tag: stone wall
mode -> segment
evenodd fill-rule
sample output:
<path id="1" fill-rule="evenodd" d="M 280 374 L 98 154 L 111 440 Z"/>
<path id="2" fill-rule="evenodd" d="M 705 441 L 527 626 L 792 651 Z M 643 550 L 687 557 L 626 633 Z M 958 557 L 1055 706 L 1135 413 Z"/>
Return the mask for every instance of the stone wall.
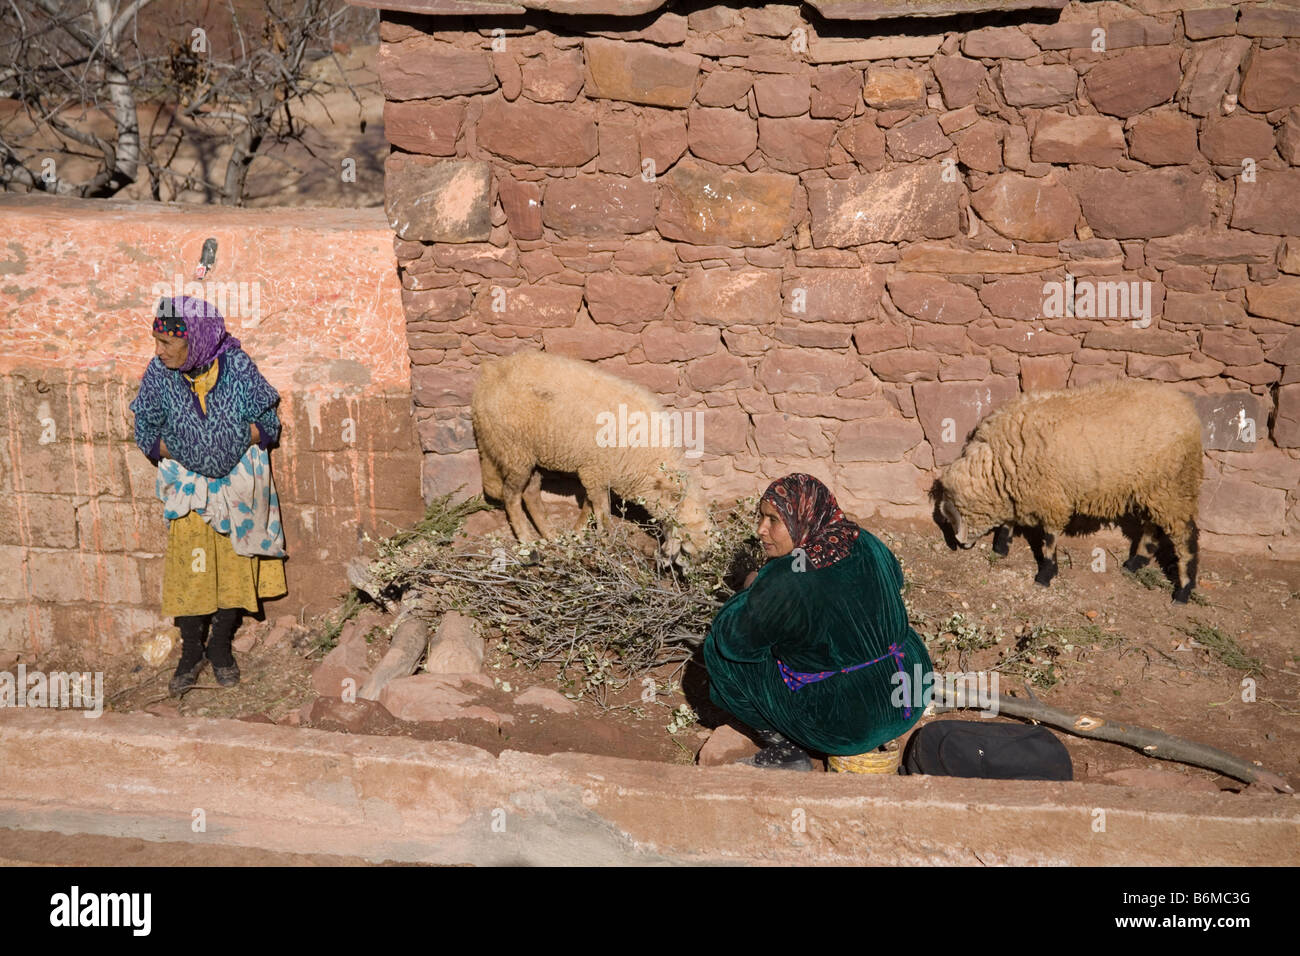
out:
<path id="1" fill-rule="evenodd" d="M 166 523 L 154 493 L 155 469 L 134 444 L 130 404 L 152 351 L 153 283 L 190 280 L 205 237 L 220 242 L 213 282 L 238 282 L 257 290 L 256 310 L 250 293 L 242 311 L 227 306 L 227 325 L 281 396 L 282 440 L 272 459 L 287 537 L 289 595 L 265 606 L 269 615 L 321 612 L 346 589 L 343 565 L 361 549 L 360 535 L 388 534 L 421 514 L 418 452 L 411 417 L 409 374 L 389 231 L 377 211 L 231 210 L 0 196 L 0 336 L 0 417 L 6 434 L 0 445 L 0 651 L 40 653 L 63 643 L 106 653 L 122 649 L 138 631 L 158 623 Z"/>
<path id="2" fill-rule="evenodd" d="M 719 498 L 758 493 L 769 478 L 798 469 L 823 477 L 856 515 L 928 517 L 927 488 L 984 413 L 1016 393 L 1128 376 L 1173 383 L 1198 397 L 1208 454 L 1201 518 L 1209 546 L 1300 555 L 1300 32 L 1300 9 L 1283 4 L 1210 7 L 1172 0 L 1070 4 L 1061 10 L 863 22 L 826 19 L 806 6 L 727 7 L 680 4 L 640 16 L 565 16 L 536 10 L 506 18 L 384 13 L 380 55 L 389 156 L 386 193 L 401 274 L 426 493 L 478 481 L 467 404 L 480 361 L 519 349 L 543 349 L 585 359 L 651 388 L 671 407 L 704 411 L 704 485 Z M 447 6 L 406 0 L 408 10 Z"/>

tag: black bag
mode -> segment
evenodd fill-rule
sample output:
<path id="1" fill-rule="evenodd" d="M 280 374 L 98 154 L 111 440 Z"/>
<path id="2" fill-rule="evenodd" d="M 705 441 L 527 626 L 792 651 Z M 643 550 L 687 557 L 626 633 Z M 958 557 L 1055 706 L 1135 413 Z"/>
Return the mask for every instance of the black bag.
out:
<path id="1" fill-rule="evenodd" d="M 1064 745 L 1046 727 L 986 721 L 941 720 L 924 725 L 913 734 L 907 744 L 902 763 L 903 773 L 998 779 L 1069 781 L 1073 779 L 1071 759 Z"/>

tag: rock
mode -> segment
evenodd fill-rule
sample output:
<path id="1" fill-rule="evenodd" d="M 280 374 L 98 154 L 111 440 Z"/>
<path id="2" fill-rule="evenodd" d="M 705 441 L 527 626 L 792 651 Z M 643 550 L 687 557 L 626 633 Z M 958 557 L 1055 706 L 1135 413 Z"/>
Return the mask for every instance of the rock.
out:
<path id="1" fill-rule="evenodd" d="M 815 422 L 796 418 L 788 414 L 778 413 L 760 413 L 753 416 L 755 444 L 760 455 L 799 459 L 814 459 L 823 460 L 831 453 L 830 445 L 821 429 Z"/>
<path id="2" fill-rule="evenodd" d="M 777 75 L 760 76 L 753 81 L 753 88 L 759 115 L 767 117 L 788 117 L 801 116 L 809 111 L 811 92 L 811 78 L 806 75 Z"/>
<path id="3" fill-rule="evenodd" d="M 940 85 L 945 103 L 949 109 L 954 109 L 975 103 L 978 91 L 987 75 L 987 69 L 976 61 L 957 56 L 936 56 L 931 62 L 931 67 Z"/>
<path id="4" fill-rule="evenodd" d="M 886 135 L 872 119 L 863 117 L 847 125 L 840 133 L 839 142 L 854 159 L 858 163 L 870 171 L 876 171 L 883 167 L 886 159 Z"/>
<path id="5" fill-rule="evenodd" d="M 650 160 L 649 170 L 655 176 L 660 176 L 669 171 L 686 150 L 688 140 L 685 114 L 674 110 L 643 110 L 638 125 L 638 134 L 642 170 L 646 167 L 646 159 Z"/>
<path id="6" fill-rule="evenodd" d="M 928 275 L 902 273 L 889 280 L 888 287 L 891 298 L 898 309 L 913 318 L 922 321 L 968 325 L 982 314 L 982 306 L 976 293 L 966 286 Z"/>
<path id="7" fill-rule="evenodd" d="M 707 74 L 695 98 L 696 105 L 704 107 L 733 107 L 746 97 L 755 79 L 751 72 L 740 70 L 716 70 Z"/>
<path id="8" fill-rule="evenodd" d="M 935 466 L 945 465 L 958 458 L 967 439 L 978 423 L 994 409 L 1019 394 L 1016 378 L 994 377 L 980 383 L 960 382 L 919 382 L 913 386 L 917 416 L 933 450 Z"/>
<path id="9" fill-rule="evenodd" d="M 481 719 L 496 724 L 500 722 L 498 716 L 487 708 L 472 705 L 473 697 L 461 691 L 445 677 L 433 674 L 418 674 L 410 677 L 399 678 L 388 683 L 380 694 L 379 703 L 399 720 L 422 721 L 437 721 L 461 719 Z"/>
<path id="10" fill-rule="evenodd" d="M 1124 239 L 1169 236 L 1195 227 L 1208 225 L 1214 197 L 1212 182 L 1181 167 L 1175 169 L 1128 173 L 1111 170 L 1088 170 L 1072 173 L 1074 189 L 1089 225 L 1097 236 Z"/>
<path id="11" fill-rule="evenodd" d="M 1202 266 L 1239 263 L 1264 264 L 1274 260 L 1279 245 L 1276 239 L 1240 231 L 1216 230 L 1211 232 L 1154 239 L 1147 244 L 1146 261 L 1160 269 L 1167 268 L 1167 263 Z"/>
<path id="12" fill-rule="evenodd" d="M 166 718 L 176 718 L 180 717 L 180 713 L 178 703 L 174 701 L 166 700 L 153 703 L 144 708 L 145 712 L 155 716 Z"/>
<path id="13" fill-rule="evenodd" d="M 849 421 L 840 427 L 834 446 L 834 460 L 839 461 L 853 462 L 868 461 L 898 461 L 925 438 L 923 431 L 917 421 L 898 418 L 886 418 Z"/>
<path id="14" fill-rule="evenodd" d="M 402 239 L 430 242 L 470 242 L 487 240 L 491 233 L 491 166 L 486 162 L 437 159 L 416 155 L 391 154 L 386 163 L 385 207 L 390 226 Z"/>
<path id="15" fill-rule="evenodd" d="M 1069 102 L 1075 98 L 1078 76 L 1072 68 L 1066 65 L 1030 66 L 1016 61 L 1002 63 L 1000 82 L 1006 102 L 1013 106 L 1043 107 Z"/>
<path id="16" fill-rule="evenodd" d="M 752 740 L 728 724 L 723 724 L 714 730 L 698 753 L 697 762 L 701 767 L 713 767 L 734 763 L 757 752 L 759 748 Z"/>
<path id="17" fill-rule="evenodd" d="M 952 274 L 1003 273 L 1036 273 L 1059 267 L 1059 259 L 985 250 L 954 249 L 939 243 L 915 243 L 904 250 L 897 266 L 898 271 Z"/>
<path id="18" fill-rule="evenodd" d="M 1258 397 L 1247 391 L 1209 393 L 1190 396 L 1201 420 L 1203 447 L 1208 450 L 1253 451 L 1257 444 L 1243 440 L 1249 434 L 1243 427 L 1247 420 L 1254 423 L 1256 441 L 1264 437 L 1266 413 Z"/>
<path id="19" fill-rule="evenodd" d="M 586 294 L 588 310 L 594 322 L 622 326 L 638 326 L 661 318 L 670 300 L 672 290 L 667 286 L 651 278 L 623 275 L 611 272 L 594 273 L 588 280 Z"/>
<path id="20" fill-rule="evenodd" d="M 302 722 L 311 728 L 356 734 L 384 735 L 395 725 L 394 716 L 378 701 L 359 699 L 354 703 L 349 703 L 337 697 L 322 696 L 311 702 L 309 714 Z"/>
<path id="21" fill-rule="evenodd" d="M 1264 361 L 1264 353 L 1255 334 L 1245 329 L 1235 328 L 1211 328 L 1202 333 L 1201 350 L 1205 355 L 1229 365 L 1249 365 Z"/>
<path id="22" fill-rule="evenodd" d="M 1247 306 L 1250 313 L 1293 325 L 1300 325 L 1300 277 L 1285 276 L 1265 285 L 1254 284 L 1247 288 Z"/>
<path id="23" fill-rule="evenodd" d="M 884 172 L 838 180 L 816 180 L 806 184 L 814 244 L 818 247 L 832 246 L 845 247 L 874 242 L 893 242 L 925 238 L 937 239 L 955 235 L 958 230 L 958 210 L 962 187 L 959 182 L 946 182 L 941 164 L 930 163 L 905 166 Z"/>
<path id="24" fill-rule="evenodd" d="M 813 118 L 844 120 L 852 116 L 860 97 L 863 84 L 863 75 L 861 71 L 852 67 L 819 68 L 813 79 L 813 89 L 811 95 L 809 115 Z"/>
<path id="25" fill-rule="evenodd" d="M 1236 478 L 1207 475 L 1201 493 L 1198 525 L 1202 530 L 1215 534 L 1244 534 L 1281 535 L 1285 528 L 1286 492 L 1280 489 L 1265 488 L 1248 481 Z"/>
<path id="26" fill-rule="evenodd" d="M 511 103 L 489 99 L 484 105 L 482 114 L 475 127 L 478 146 L 511 161 L 545 167 L 579 167 L 596 157 L 599 147 L 597 125 L 590 115 L 569 105 L 561 106 L 538 104 L 523 100 Z"/>
<path id="27" fill-rule="evenodd" d="M 1266 120 L 1250 116 L 1241 110 L 1228 116 L 1207 118 L 1203 126 L 1200 137 L 1200 151 L 1213 163 L 1241 167 L 1243 158 L 1251 158 L 1257 162 L 1272 155 L 1275 141 L 1273 128 Z"/>
<path id="28" fill-rule="evenodd" d="M 1275 236 L 1300 236 L 1300 169 L 1277 170 L 1258 169 L 1255 183 L 1238 182 L 1231 222 L 1232 227 Z"/>
<path id="29" fill-rule="evenodd" d="M 566 50 L 548 51 L 542 55 L 525 60 L 521 72 L 522 93 L 535 102 L 573 102 L 583 88 L 583 58 L 581 52 L 575 48 Z"/>
<path id="30" fill-rule="evenodd" d="M 1245 325 L 1245 311 L 1239 304 L 1229 302 L 1221 296 L 1212 294 L 1190 294 L 1178 292 L 1169 292 L 1167 300 L 1165 314 L 1168 321 L 1200 328 Z M 1165 271 L 1166 282 L 1172 269 Z M 1190 266 L 1174 268 L 1195 268 Z"/>
<path id="31" fill-rule="evenodd" d="M 1122 117 L 1128 117 L 1170 100 L 1178 90 L 1182 76 L 1180 68 L 1180 50 L 1175 47 L 1157 47 L 1134 50 L 1108 58 L 1090 70 L 1083 81 L 1094 106 L 1101 112 Z"/>
<path id="32" fill-rule="evenodd" d="M 422 101 L 401 102 L 390 100 L 384 104 L 384 133 L 389 142 L 405 151 L 438 156 L 455 156 L 456 143 L 465 112 L 464 102 L 445 103 Z"/>
<path id="33" fill-rule="evenodd" d="M 723 326 L 741 324 L 761 326 L 779 319 L 781 305 L 780 274 L 774 271 L 709 269 L 691 273 L 678 285 L 673 297 L 674 307 L 680 317 L 701 324 Z"/>
<path id="34" fill-rule="evenodd" d="M 917 71 L 879 67 L 870 67 L 867 72 L 867 76 L 863 91 L 863 98 L 871 107 L 884 110 L 924 106 L 925 98 L 925 86 L 921 74 Z"/>
<path id="35" fill-rule="evenodd" d="M 518 181 L 507 175 L 499 175 L 498 180 L 498 194 L 511 233 L 516 239 L 531 240 L 541 238 L 543 229 L 541 195 L 541 188 L 537 183 Z"/>
<path id="36" fill-rule="evenodd" d="M 961 49 L 966 56 L 976 58 L 1021 60 L 1036 56 L 1040 53 L 1038 45 L 1018 27 L 987 27 L 967 32 L 962 38 Z"/>
<path id="37" fill-rule="evenodd" d="M 847 62 L 865 60 L 890 60 L 904 58 L 926 59 L 938 51 L 944 40 L 943 35 L 914 36 L 910 35 L 896 35 L 859 39 L 824 38 L 816 37 L 810 40 L 808 57 L 814 63 Z"/>
<path id="38" fill-rule="evenodd" d="M 298 619 L 292 615 L 282 615 L 275 618 L 269 631 L 263 641 L 264 646 L 269 648 L 291 639 L 299 624 Z"/>
<path id="39" fill-rule="evenodd" d="M 968 168 L 987 173 L 995 173 L 1000 171 L 1004 166 L 1003 127 L 999 124 L 981 119 L 966 128 L 952 133 L 952 139 L 956 143 L 960 162 Z"/>
<path id="40" fill-rule="evenodd" d="M 832 353 L 819 355 L 808 350 L 772 348 L 766 352 L 757 369 L 759 383 L 771 394 L 804 392 L 828 395 L 860 378 L 862 363 L 851 356 Z"/>
<path id="41" fill-rule="evenodd" d="M 386 100 L 393 101 L 452 97 L 493 91 L 498 85 L 491 59 L 482 51 L 462 49 L 424 35 L 418 35 L 399 43 L 380 43 L 378 69 L 381 84 Z"/>
<path id="42" fill-rule="evenodd" d="M 783 288 L 784 314 L 809 322 L 856 323 L 875 313 L 884 288 L 884 271 L 880 266 L 854 269 L 801 269 L 785 280 Z"/>
<path id="43" fill-rule="evenodd" d="M 1223 98 L 1236 75 L 1242 59 L 1251 46 L 1251 41 L 1244 37 L 1235 36 L 1197 45 L 1179 91 L 1180 101 L 1184 103 L 1187 111 L 1196 116 L 1219 115 Z"/>
<path id="44" fill-rule="evenodd" d="M 665 50 L 650 44 L 595 38 L 584 41 L 587 69 L 587 96 L 614 99 L 648 105 L 683 108 L 689 105 L 694 95 L 702 57 L 685 52 Z"/>
<path id="45" fill-rule="evenodd" d="M 340 697 L 348 689 L 343 682 L 350 680 L 354 682 L 350 689 L 355 693 L 365 681 L 367 675 L 368 647 L 365 636 L 380 618 L 372 612 L 364 611 L 344 626 L 337 644 L 313 671 L 312 686 L 319 695 Z"/>
<path id="46" fill-rule="evenodd" d="M 524 285 L 508 288 L 501 297 L 487 290 L 481 291 L 474 301 L 473 311 L 485 324 L 522 326 L 533 328 L 573 326 L 583 297 L 582 289 L 574 286 L 548 285 Z M 442 399 L 431 390 L 432 382 L 422 387 L 417 383 L 414 370 L 412 386 L 417 393 L 417 403 L 426 406 L 449 405 L 467 405 L 477 376 L 473 373 L 447 370 L 452 377 L 448 382 L 455 392 Z M 494 307 L 504 298 L 504 311 L 497 311 Z"/>
<path id="47" fill-rule="evenodd" d="M 1182 11 L 1186 38 L 1195 40 L 1232 35 L 1236 32 L 1237 10 L 1229 7 L 1207 9 L 1190 9 Z"/>
<path id="48" fill-rule="evenodd" d="M 1276 416 L 1273 426 L 1273 437 L 1276 444 L 1284 448 L 1300 448 L 1300 384 L 1290 384 L 1279 387 Z"/>
<path id="49" fill-rule="evenodd" d="M 234 651 L 240 653 L 246 653 L 252 649 L 256 644 L 258 640 L 258 632 L 255 627 L 246 625 L 238 630 L 232 641 L 231 646 Z"/>
<path id="50" fill-rule="evenodd" d="M 1135 120 L 1130 130 L 1129 153 L 1132 158 L 1150 165 L 1180 165 L 1192 162 L 1197 155 L 1197 131 L 1195 122 L 1177 110 L 1163 110 L 1143 115 Z"/>
<path id="51" fill-rule="evenodd" d="M 1267 113 L 1275 110 L 1300 104 L 1300 50 L 1284 46 L 1268 50 L 1261 50 L 1254 55 L 1242 83 L 1239 97 L 1242 107 L 1257 113 Z"/>
<path id="52" fill-rule="evenodd" d="M 928 114 L 920 119 L 892 126 L 885 135 L 889 151 L 893 158 L 900 161 L 910 161 L 932 157 L 952 148 L 953 144 L 943 132 L 935 115 Z"/>
<path id="53" fill-rule="evenodd" d="M 554 180 L 548 185 L 542 207 L 543 224 L 552 229 L 562 238 L 618 238 L 624 235 L 644 233 L 652 227 L 655 216 L 655 187 L 638 176 L 628 177 L 597 175 Z"/>
<path id="54" fill-rule="evenodd" d="M 485 652 L 485 642 L 477 632 L 477 624 L 471 619 L 453 611 L 448 611 L 444 615 L 432 639 L 423 669 L 426 674 L 437 675 L 475 673 L 481 670 Z"/>
<path id="55" fill-rule="evenodd" d="M 1071 116 L 1056 112 L 1044 112 L 1039 117 L 1032 140 L 1031 157 L 1036 162 L 1083 164 L 1098 166 L 1115 166 L 1123 158 L 1125 143 L 1122 125 L 1116 120 L 1099 116 Z"/>
<path id="56" fill-rule="evenodd" d="M 573 714 L 577 712 L 577 703 L 565 697 L 556 691 L 551 689 L 538 686 L 534 686 L 513 698 L 516 707 L 525 707 L 545 709 L 560 714 Z"/>
<path id="57" fill-rule="evenodd" d="M 1260 37 L 1291 37 L 1300 36 L 1300 13 L 1285 10 L 1250 7 L 1242 7 L 1237 32 L 1245 36 Z"/>
<path id="58" fill-rule="evenodd" d="M 1022 392 L 1059 390 L 1066 388 L 1072 364 L 1069 355 L 1050 355 L 1038 356 L 1022 355 L 1020 359 L 1020 383 Z"/>
<path id="59" fill-rule="evenodd" d="M 793 226 L 796 177 L 781 173 L 743 173 L 683 160 L 660 180 L 659 208 L 655 226 L 664 238 L 704 245 L 721 244 L 729 246 L 766 246 L 775 243 Z"/>
<path id="60" fill-rule="evenodd" d="M 1075 225 L 1081 209 L 1069 190 L 1050 179 L 1025 177 L 1017 173 L 1005 173 L 991 178 L 986 185 L 971 195 L 971 203 L 985 221 L 1000 234 L 1009 238 L 1037 242 L 1048 242 L 1073 238 Z"/>
<path id="61" fill-rule="evenodd" d="M 773 118 L 761 117 L 758 121 L 758 146 L 772 168 L 789 173 L 795 173 L 827 165 L 828 152 L 837 130 L 837 124 L 831 120 L 819 120 L 804 118 Z"/>
<path id="62" fill-rule="evenodd" d="M 688 113 L 688 143 L 691 153 L 702 159 L 722 165 L 733 165 L 742 163 L 758 145 L 758 127 L 754 120 L 741 110 L 729 109 L 694 108 Z"/>

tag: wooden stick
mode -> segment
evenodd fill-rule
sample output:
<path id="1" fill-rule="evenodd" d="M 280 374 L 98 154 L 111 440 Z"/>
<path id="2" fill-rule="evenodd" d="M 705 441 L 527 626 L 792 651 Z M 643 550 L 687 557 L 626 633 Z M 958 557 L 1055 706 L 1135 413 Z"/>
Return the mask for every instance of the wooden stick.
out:
<path id="1" fill-rule="evenodd" d="M 1083 714 L 1075 715 L 1046 705 L 1036 698 L 1028 700 L 998 695 L 997 712 L 1045 724 L 1081 737 L 1112 742 L 1133 748 L 1148 757 L 1178 762 L 1209 769 L 1244 782 L 1265 784 L 1281 792 L 1293 793 L 1294 789 L 1280 776 L 1224 751 L 1148 728 L 1112 722 L 1100 717 Z M 975 708 L 935 706 L 936 712 Z"/>

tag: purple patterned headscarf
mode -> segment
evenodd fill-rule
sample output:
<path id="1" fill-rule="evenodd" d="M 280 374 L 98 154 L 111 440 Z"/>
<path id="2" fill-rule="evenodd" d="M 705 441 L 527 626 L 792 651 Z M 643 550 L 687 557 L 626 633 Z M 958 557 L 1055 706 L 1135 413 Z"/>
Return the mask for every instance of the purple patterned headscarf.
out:
<path id="1" fill-rule="evenodd" d="M 204 300 L 188 296 L 160 299 L 154 330 L 186 339 L 188 346 L 187 360 L 178 371 L 185 372 L 206 366 L 222 353 L 240 346 L 240 342 L 226 331 L 223 317 L 216 308 Z"/>

